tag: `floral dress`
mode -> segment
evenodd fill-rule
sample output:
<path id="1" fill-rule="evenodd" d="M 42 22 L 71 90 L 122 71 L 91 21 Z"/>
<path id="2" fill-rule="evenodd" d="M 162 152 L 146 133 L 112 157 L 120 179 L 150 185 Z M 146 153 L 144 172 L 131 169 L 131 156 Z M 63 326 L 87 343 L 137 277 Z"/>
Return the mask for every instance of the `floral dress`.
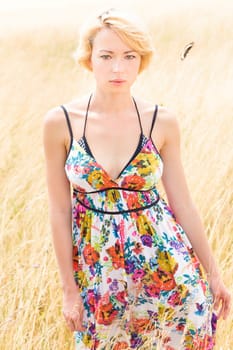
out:
<path id="1" fill-rule="evenodd" d="M 163 161 L 151 138 L 151 134 L 157 114 L 157 105 L 153 116 L 150 134 L 147 138 L 143 133 L 140 117 L 135 100 L 141 131 L 138 146 L 134 154 L 116 179 L 112 179 L 94 157 L 85 136 L 86 125 L 90 100 L 87 109 L 83 136 L 78 140 L 73 138 L 72 128 L 67 110 L 63 107 L 71 137 L 70 148 L 65 165 L 65 171 L 73 189 L 73 261 L 74 277 L 83 299 L 84 311 L 83 323 L 85 332 L 75 332 L 75 345 L 77 350 L 91 349 L 106 350 L 135 349 L 162 350 L 213 350 L 216 324 L 216 317 L 212 310 L 212 295 L 202 268 L 182 227 L 177 223 L 173 214 L 167 203 L 160 196 L 156 186 L 163 172 Z"/>

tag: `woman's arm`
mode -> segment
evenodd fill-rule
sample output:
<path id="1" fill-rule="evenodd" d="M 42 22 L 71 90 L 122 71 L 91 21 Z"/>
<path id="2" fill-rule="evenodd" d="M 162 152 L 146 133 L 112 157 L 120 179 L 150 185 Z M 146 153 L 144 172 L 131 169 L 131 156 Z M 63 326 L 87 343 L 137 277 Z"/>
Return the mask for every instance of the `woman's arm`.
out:
<path id="1" fill-rule="evenodd" d="M 226 290 L 221 280 L 220 274 L 211 250 L 199 215 L 190 195 L 186 181 L 180 155 L 180 136 L 178 124 L 175 117 L 168 112 L 164 112 L 163 128 L 164 132 L 164 142 L 160 152 L 164 163 L 164 170 L 162 180 L 165 189 L 169 204 L 174 214 L 177 221 L 182 227 L 186 233 L 191 243 L 194 250 L 206 272 L 215 298 L 215 306 L 218 308 L 220 301 L 223 303 L 220 312 L 225 318 L 229 312 L 230 304 L 230 295 Z"/>
<path id="2" fill-rule="evenodd" d="M 70 189 L 69 183 L 64 170 L 65 161 L 67 156 L 65 144 L 66 126 L 63 112 L 57 109 L 53 109 L 46 114 L 44 124 L 44 147 L 46 163 L 47 184 L 48 188 L 50 219 L 53 239 L 53 243 L 60 273 L 64 298 L 64 305 L 63 309 L 64 315 L 71 330 L 77 329 L 81 325 L 77 324 L 77 317 L 73 319 L 68 314 L 73 313 L 77 304 L 80 304 L 81 299 L 73 275 L 72 242 L 72 213 Z"/>

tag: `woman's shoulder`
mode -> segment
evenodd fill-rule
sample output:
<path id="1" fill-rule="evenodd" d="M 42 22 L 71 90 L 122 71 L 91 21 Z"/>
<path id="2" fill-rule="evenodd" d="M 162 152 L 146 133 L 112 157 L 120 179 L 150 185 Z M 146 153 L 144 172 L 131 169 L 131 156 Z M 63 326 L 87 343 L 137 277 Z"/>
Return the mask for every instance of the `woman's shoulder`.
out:
<path id="1" fill-rule="evenodd" d="M 44 118 L 45 122 L 54 123 L 58 123 L 62 120 L 64 119 L 64 110 L 67 112 L 69 117 L 72 118 L 73 115 L 77 116 L 83 116 L 83 112 L 86 110 L 87 98 L 85 95 L 84 97 L 73 99 L 69 101 L 62 103 L 60 104 L 62 105 L 52 107 L 51 109 L 47 111 Z"/>
<path id="2" fill-rule="evenodd" d="M 59 131 L 63 132 L 67 125 L 66 118 L 70 119 L 71 126 L 74 122 L 74 124 L 79 123 L 79 119 L 82 122 L 85 116 L 86 107 L 87 101 L 87 97 L 86 96 L 74 99 L 61 104 L 61 105 L 53 107 L 47 111 L 44 117 L 44 128 L 48 129 L 57 133 L 59 133 Z"/>
<path id="3" fill-rule="evenodd" d="M 177 117 L 175 113 L 169 108 L 158 103 L 154 103 L 154 104 L 150 101 L 143 100 L 139 100 L 139 104 L 143 113 L 142 113 L 144 117 L 145 121 L 146 124 L 152 122 L 154 115 L 156 118 L 156 127 L 163 128 L 176 128 L 178 125 Z"/>

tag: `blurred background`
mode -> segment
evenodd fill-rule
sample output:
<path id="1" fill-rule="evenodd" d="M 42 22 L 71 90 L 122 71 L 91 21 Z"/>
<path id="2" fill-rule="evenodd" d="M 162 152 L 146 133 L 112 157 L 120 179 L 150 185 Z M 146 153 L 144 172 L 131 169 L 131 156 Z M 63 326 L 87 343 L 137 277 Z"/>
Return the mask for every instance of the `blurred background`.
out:
<path id="1" fill-rule="evenodd" d="M 151 34 L 156 51 L 152 64 L 138 79 L 133 89 L 133 94 L 168 107 L 177 114 L 182 134 L 182 156 L 189 187 L 203 219 L 210 242 L 227 286 L 233 292 L 233 237 L 232 233 L 233 225 L 232 205 L 233 199 L 233 161 L 232 132 L 233 98 L 232 94 L 233 68 L 233 4 L 231 0 L 193 1 L 185 0 L 103 1 L 80 0 L 14 1 L 0 1 L 0 143 L 0 178 L 1 190 L 0 213 L 0 302 L 0 350 L 69 350 L 73 348 L 72 335 L 66 328 L 61 311 L 62 298 L 57 268 L 52 247 L 49 223 L 42 139 L 43 117 L 49 109 L 91 91 L 94 85 L 91 74 L 77 66 L 73 54 L 77 46 L 79 28 L 91 14 L 113 7 L 132 11 L 144 21 Z M 232 312 L 227 322 L 219 321 L 216 350 L 233 350 L 233 319 Z M 190 42 L 195 42 L 186 57 L 181 59 L 186 47 Z"/>

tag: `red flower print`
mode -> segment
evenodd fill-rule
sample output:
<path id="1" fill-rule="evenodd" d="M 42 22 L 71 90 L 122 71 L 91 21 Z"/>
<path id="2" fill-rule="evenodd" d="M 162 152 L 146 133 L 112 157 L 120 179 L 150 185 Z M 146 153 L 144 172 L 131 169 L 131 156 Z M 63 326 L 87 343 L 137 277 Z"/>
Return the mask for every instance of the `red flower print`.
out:
<path id="1" fill-rule="evenodd" d="M 125 177 L 122 183 L 122 186 L 127 187 L 128 189 L 141 190 L 145 183 L 145 179 L 142 177 L 138 175 L 129 175 Z"/>
<path id="2" fill-rule="evenodd" d="M 78 259 L 79 261 L 78 256 L 78 250 L 77 246 L 73 246 L 73 269 L 75 272 L 79 271 L 79 266 Z"/>
<path id="3" fill-rule="evenodd" d="M 116 299 L 122 303 L 125 304 L 126 302 L 125 297 L 126 299 L 126 292 L 125 291 L 121 291 L 116 294 Z"/>
<path id="4" fill-rule="evenodd" d="M 120 244 L 118 239 L 114 246 L 110 247 L 111 248 L 106 249 L 107 253 L 109 254 L 112 259 L 112 263 L 115 269 L 123 268 L 124 266 L 124 259 L 122 246 Z"/>
<path id="5" fill-rule="evenodd" d="M 177 330 L 179 331 L 183 331 L 185 327 L 185 325 L 183 324 L 178 324 L 176 327 Z"/>
<path id="6" fill-rule="evenodd" d="M 84 259 L 86 263 L 86 264 L 90 265 L 94 265 L 99 259 L 99 253 L 92 247 L 90 243 L 86 245 L 83 251 Z"/>
<path id="7" fill-rule="evenodd" d="M 103 298 L 98 305 L 98 307 L 96 311 L 96 319 L 99 324 L 108 325 L 110 325 L 112 322 L 116 317 L 118 313 L 118 311 L 114 309 L 113 304 L 109 301 L 106 303 L 104 299 L 106 298 Z"/>

